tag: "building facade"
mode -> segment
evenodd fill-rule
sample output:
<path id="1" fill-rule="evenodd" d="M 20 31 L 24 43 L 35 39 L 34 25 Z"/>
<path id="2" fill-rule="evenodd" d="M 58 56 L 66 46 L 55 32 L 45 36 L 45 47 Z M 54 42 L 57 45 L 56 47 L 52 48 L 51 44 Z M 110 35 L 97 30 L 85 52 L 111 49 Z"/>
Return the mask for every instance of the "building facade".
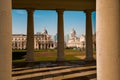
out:
<path id="1" fill-rule="evenodd" d="M 85 35 L 82 35 L 79 37 L 76 36 L 76 31 L 74 29 L 74 27 L 70 33 L 68 42 L 66 43 L 66 47 L 70 48 L 68 47 L 75 48 L 81 48 L 81 49 L 85 48 L 85 43 L 86 43 L 85 39 Z"/>
<path id="2" fill-rule="evenodd" d="M 74 27 L 70 33 L 69 38 L 69 39 L 66 44 L 66 47 L 71 48 L 79 48 L 84 50 L 86 47 L 86 39 L 84 34 L 83 36 L 83 34 L 79 37 L 76 36 L 76 30 L 75 32 Z M 95 50 L 96 46 L 96 34 L 95 34 L 91 37 L 93 37 L 93 47 Z"/>
<path id="3" fill-rule="evenodd" d="M 50 36 L 45 28 L 43 31 L 44 32 L 38 32 L 35 34 L 34 35 L 34 49 L 38 50 L 43 49 L 52 49 L 56 47 L 56 42 L 51 39 L 51 34 Z M 27 35 L 23 34 L 13 34 L 12 37 L 12 49 L 18 49 L 23 50 L 21 49 L 26 49 L 27 39 Z"/>
<path id="4" fill-rule="evenodd" d="M 18 49 L 23 50 L 21 49 L 26 49 L 26 41 L 27 43 L 26 38 L 27 38 L 26 35 L 22 34 L 13 34 L 12 37 L 12 49 Z"/>

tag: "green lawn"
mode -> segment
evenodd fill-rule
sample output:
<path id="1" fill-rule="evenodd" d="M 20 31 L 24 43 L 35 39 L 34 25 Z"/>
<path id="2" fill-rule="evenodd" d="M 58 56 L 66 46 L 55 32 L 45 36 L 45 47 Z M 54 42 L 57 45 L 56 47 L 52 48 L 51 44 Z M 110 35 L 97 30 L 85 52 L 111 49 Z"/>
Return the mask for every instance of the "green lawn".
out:
<path id="1" fill-rule="evenodd" d="M 57 51 L 58 50 L 54 49 L 52 50 L 35 50 L 35 58 L 34 56 L 36 62 L 37 61 L 56 61 L 56 57 L 57 53 L 56 55 Z M 65 51 L 65 60 L 79 60 L 81 59 L 74 56 L 84 56 L 85 55 L 85 51 L 83 52 L 78 51 L 80 50 L 65 49 L 64 53 Z M 26 60 L 25 57 L 22 59 L 13 60 L 13 62 L 24 62 Z M 26 50 L 13 50 L 13 52 L 22 52 L 20 53 L 25 52 L 26 52 Z"/>
<path id="2" fill-rule="evenodd" d="M 58 57 L 54 56 L 43 56 L 45 57 L 41 56 L 36 56 L 35 59 L 35 61 L 56 61 L 56 58 Z M 81 59 L 74 57 L 76 56 L 70 55 L 65 55 L 65 60 L 79 60 Z M 25 58 L 23 59 L 13 60 L 13 62 L 25 62 Z"/>
<path id="3" fill-rule="evenodd" d="M 25 62 L 25 58 L 21 59 L 14 60 L 11 62 Z"/>

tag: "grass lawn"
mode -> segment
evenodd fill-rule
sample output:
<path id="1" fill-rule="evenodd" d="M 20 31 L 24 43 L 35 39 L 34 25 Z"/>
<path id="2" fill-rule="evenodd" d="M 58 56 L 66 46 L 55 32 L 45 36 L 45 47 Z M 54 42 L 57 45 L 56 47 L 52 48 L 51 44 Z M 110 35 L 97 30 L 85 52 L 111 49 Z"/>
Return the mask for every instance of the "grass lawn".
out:
<path id="1" fill-rule="evenodd" d="M 25 62 L 25 58 L 22 59 L 12 60 L 12 62 Z"/>
<path id="2" fill-rule="evenodd" d="M 56 61 L 57 56 L 56 58 L 57 53 L 56 55 L 57 51 L 58 50 L 54 49 L 52 50 L 35 50 L 35 54 L 34 52 L 35 57 L 34 55 L 35 61 Z M 79 60 L 81 59 L 75 56 L 84 56 L 85 54 L 85 52 L 80 52 L 79 50 L 75 50 L 69 49 L 71 50 L 65 49 L 64 53 L 65 51 L 65 60 Z M 14 62 L 24 62 L 26 60 L 25 57 L 22 59 L 18 59 L 12 61 Z M 12 52 L 22 52 L 20 53 L 25 52 L 26 52 L 26 50 L 15 50 Z"/>
<path id="3" fill-rule="evenodd" d="M 56 61 L 57 57 L 55 56 L 43 56 L 45 57 L 41 56 L 36 56 L 35 59 L 35 61 Z M 65 55 L 65 60 L 80 60 L 80 59 L 72 55 Z M 13 60 L 13 62 L 25 62 L 26 59 L 25 58 L 23 59 Z"/>
<path id="4" fill-rule="evenodd" d="M 40 57 L 35 57 L 35 61 L 56 61 L 57 57 L 55 56 L 48 56 L 42 57 L 38 56 Z M 70 55 L 65 55 L 65 60 L 79 60 L 81 59 L 74 57 L 76 56 Z"/>

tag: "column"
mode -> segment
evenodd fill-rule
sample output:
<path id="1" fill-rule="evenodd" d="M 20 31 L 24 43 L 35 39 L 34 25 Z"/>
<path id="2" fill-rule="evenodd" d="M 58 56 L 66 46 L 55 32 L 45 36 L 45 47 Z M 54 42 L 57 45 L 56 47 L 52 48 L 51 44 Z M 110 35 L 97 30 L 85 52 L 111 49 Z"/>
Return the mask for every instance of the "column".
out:
<path id="1" fill-rule="evenodd" d="M 37 44 L 36 35 L 34 38 L 34 49 L 37 49 L 37 45 L 35 44 Z"/>
<path id="2" fill-rule="evenodd" d="M 51 42 L 50 44 L 50 50 L 51 48 Z"/>
<path id="3" fill-rule="evenodd" d="M 36 50 L 40 49 L 39 48 L 39 45 L 37 41 L 36 43 Z"/>
<path id="4" fill-rule="evenodd" d="M 20 42 L 21 49 L 23 49 L 22 46 L 22 39 Z"/>
<path id="5" fill-rule="evenodd" d="M 48 46 L 49 45 L 47 41 L 46 48 L 49 49 Z"/>
<path id="6" fill-rule="evenodd" d="M 20 41 L 19 40 L 19 50 L 21 47 Z"/>
<path id="7" fill-rule="evenodd" d="M 19 44 L 17 40 L 17 49 L 19 49 Z"/>
<path id="8" fill-rule="evenodd" d="M 49 48 L 50 50 L 50 42 L 48 46 Z"/>
<path id="9" fill-rule="evenodd" d="M 48 49 L 47 46 L 47 42 L 46 45 L 46 49 Z"/>
<path id="10" fill-rule="evenodd" d="M 85 11 L 86 15 L 86 61 L 92 61 L 93 59 L 93 46 L 92 33 L 92 20 L 91 16 L 92 10 L 87 10 Z"/>
<path id="11" fill-rule="evenodd" d="M 63 12 L 65 11 L 61 10 L 57 10 L 58 16 L 58 26 L 57 33 L 58 31 L 57 41 L 58 39 L 57 46 L 57 61 L 64 61 L 64 29 L 63 16 Z"/>
<path id="12" fill-rule="evenodd" d="M 25 49 L 27 49 L 27 44 L 26 46 L 27 42 L 27 39 L 25 42 Z"/>
<path id="13" fill-rule="evenodd" d="M 120 0 L 108 0 L 110 1 L 102 0 L 98 0 L 97 3 L 97 9 L 96 7 L 97 12 L 97 16 L 96 33 L 96 40 L 97 44 L 96 42 L 97 52 L 97 80 L 120 80 Z"/>
<path id="14" fill-rule="evenodd" d="M 43 49 L 43 43 L 41 41 L 41 49 Z"/>
<path id="15" fill-rule="evenodd" d="M 7 2 L 4 0 L 0 0 L 0 38 L 1 36 L 0 41 L 0 80 L 12 80 L 12 75 L 11 77 L 12 73 L 12 13 L 11 15 L 12 11 L 11 0 L 7 0 Z"/>
<path id="16" fill-rule="evenodd" d="M 24 49 L 26 49 L 26 42 L 24 40 Z"/>
<path id="17" fill-rule="evenodd" d="M 34 21 L 33 14 L 34 10 L 32 9 L 27 9 L 28 15 L 27 19 L 28 17 L 27 27 L 27 61 L 32 62 L 30 61 L 34 61 Z"/>
<path id="18" fill-rule="evenodd" d="M 46 45 L 44 41 L 44 49 L 46 49 Z"/>

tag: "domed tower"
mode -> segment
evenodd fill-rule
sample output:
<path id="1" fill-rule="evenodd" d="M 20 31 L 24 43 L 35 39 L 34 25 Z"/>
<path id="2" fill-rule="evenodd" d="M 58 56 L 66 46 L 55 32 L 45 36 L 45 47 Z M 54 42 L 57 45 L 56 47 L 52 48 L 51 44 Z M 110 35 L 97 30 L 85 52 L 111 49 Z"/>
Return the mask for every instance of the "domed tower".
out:
<path id="1" fill-rule="evenodd" d="M 76 31 L 74 29 L 74 27 L 70 33 L 70 38 L 72 38 L 76 36 Z"/>
<path id="2" fill-rule="evenodd" d="M 42 33 L 44 34 L 48 34 L 47 30 L 45 29 L 47 28 L 44 28 Z"/>

